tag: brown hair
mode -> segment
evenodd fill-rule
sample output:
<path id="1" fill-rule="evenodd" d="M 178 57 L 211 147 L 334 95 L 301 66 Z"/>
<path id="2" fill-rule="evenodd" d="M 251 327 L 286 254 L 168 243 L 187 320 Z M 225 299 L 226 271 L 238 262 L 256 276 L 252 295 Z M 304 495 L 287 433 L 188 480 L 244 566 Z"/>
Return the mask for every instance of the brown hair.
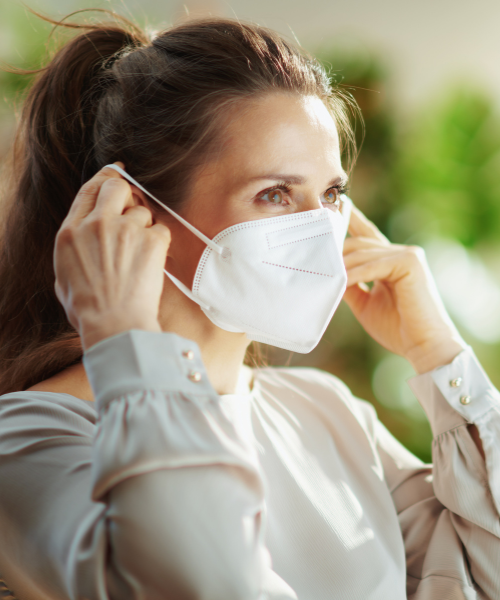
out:
<path id="1" fill-rule="evenodd" d="M 189 175 L 213 148 L 225 109 L 239 100 L 274 91 L 293 92 L 321 97 L 330 108 L 339 130 L 342 148 L 349 164 L 354 159 L 355 147 L 349 112 L 357 109 L 350 96 L 331 83 L 321 65 L 274 32 L 257 26 L 224 19 L 196 20 L 168 29 L 151 39 L 133 24 L 110 12 L 113 22 L 96 24 L 52 23 L 83 31 L 64 45 L 38 74 L 26 98 L 13 149 L 10 171 L 11 181 L 0 254 L 0 394 L 27 388 L 81 360 L 82 350 L 77 332 L 71 327 L 54 291 L 53 246 L 56 234 L 80 186 L 108 162 L 122 161 L 134 177 L 165 203 L 175 208 L 186 195 Z"/>

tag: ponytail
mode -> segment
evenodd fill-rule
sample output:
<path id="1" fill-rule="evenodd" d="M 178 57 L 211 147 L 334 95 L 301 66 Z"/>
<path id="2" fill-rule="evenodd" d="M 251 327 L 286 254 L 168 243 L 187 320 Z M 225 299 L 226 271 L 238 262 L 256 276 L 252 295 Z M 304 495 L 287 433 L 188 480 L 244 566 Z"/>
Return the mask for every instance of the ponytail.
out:
<path id="1" fill-rule="evenodd" d="M 40 70 L 25 102 L 10 161 L 10 191 L 5 198 L 0 266 L 0 394 L 25 389 L 80 360 L 82 352 L 79 336 L 69 323 L 55 295 L 52 256 L 55 237 L 82 183 L 99 169 L 94 157 L 93 131 L 96 106 L 106 84 L 105 70 L 108 64 L 120 53 L 146 43 L 145 35 L 123 19 L 123 25 L 68 25 L 85 31 L 64 46 L 55 56 L 48 66 Z"/>

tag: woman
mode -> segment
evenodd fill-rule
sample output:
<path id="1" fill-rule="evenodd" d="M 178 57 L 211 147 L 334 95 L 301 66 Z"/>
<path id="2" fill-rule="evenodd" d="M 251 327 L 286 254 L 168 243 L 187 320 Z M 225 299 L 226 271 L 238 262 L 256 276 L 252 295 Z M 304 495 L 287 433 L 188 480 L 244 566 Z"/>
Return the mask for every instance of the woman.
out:
<path id="1" fill-rule="evenodd" d="M 117 24 L 88 26 L 61 50 L 36 81 L 27 98 L 15 151 L 10 213 L 3 240 L 1 308 L 0 489 L 0 572 L 19 600 L 67 598 L 111 599 L 390 599 L 499 598 L 500 586 L 499 396 L 442 308 L 420 249 L 393 245 L 355 208 L 345 243 L 346 214 L 340 211 L 347 177 L 339 159 L 352 140 L 346 101 L 317 64 L 269 30 L 228 20 L 191 22 L 168 30 L 149 41 L 139 30 Z M 410 383 L 431 419 L 434 467 L 422 465 L 383 428 L 370 404 L 357 400 L 334 376 L 311 369 L 241 368 L 250 338 L 273 340 L 276 345 L 309 351 L 321 335 L 347 284 L 344 297 L 366 330 L 385 347 L 406 357 L 420 374 Z"/>

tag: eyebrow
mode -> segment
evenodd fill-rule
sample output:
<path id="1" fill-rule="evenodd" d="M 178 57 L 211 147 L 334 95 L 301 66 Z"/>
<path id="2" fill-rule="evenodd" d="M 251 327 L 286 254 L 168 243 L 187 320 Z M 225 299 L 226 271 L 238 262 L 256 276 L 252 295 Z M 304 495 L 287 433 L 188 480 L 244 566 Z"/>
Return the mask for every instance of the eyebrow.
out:
<path id="1" fill-rule="evenodd" d="M 273 181 L 281 181 L 287 184 L 294 185 L 303 185 L 307 182 L 307 178 L 299 176 L 290 175 L 274 173 L 267 174 L 256 176 L 249 179 L 249 182 L 264 180 Z M 335 178 L 328 183 L 326 187 L 332 187 L 340 184 L 342 185 L 346 185 L 348 181 L 348 177 L 346 173 L 343 174 Z"/>

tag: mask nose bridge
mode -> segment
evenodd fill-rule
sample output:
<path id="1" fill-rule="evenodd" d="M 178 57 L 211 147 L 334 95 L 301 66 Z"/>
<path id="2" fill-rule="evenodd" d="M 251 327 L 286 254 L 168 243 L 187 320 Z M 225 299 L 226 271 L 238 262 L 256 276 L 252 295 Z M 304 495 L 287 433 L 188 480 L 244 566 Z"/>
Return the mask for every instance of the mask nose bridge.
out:
<path id="1" fill-rule="evenodd" d="M 301 223 L 290 225 L 286 225 L 279 229 L 273 230 L 266 233 L 267 245 L 270 250 L 278 247 L 297 243 L 315 237 L 325 235 L 334 235 L 334 229 L 330 219 L 321 219 L 307 220 Z"/>
<path id="2" fill-rule="evenodd" d="M 116 165 L 112 164 L 108 164 L 104 168 L 110 168 L 118 172 L 123 177 L 139 189 L 174 217 L 188 229 L 197 237 L 201 240 L 211 249 L 221 256 L 224 252 L 224 247 L 218 245 L 170 208 L 164 204 L 149 192 L 131 176 L 125 171 Z"/>

